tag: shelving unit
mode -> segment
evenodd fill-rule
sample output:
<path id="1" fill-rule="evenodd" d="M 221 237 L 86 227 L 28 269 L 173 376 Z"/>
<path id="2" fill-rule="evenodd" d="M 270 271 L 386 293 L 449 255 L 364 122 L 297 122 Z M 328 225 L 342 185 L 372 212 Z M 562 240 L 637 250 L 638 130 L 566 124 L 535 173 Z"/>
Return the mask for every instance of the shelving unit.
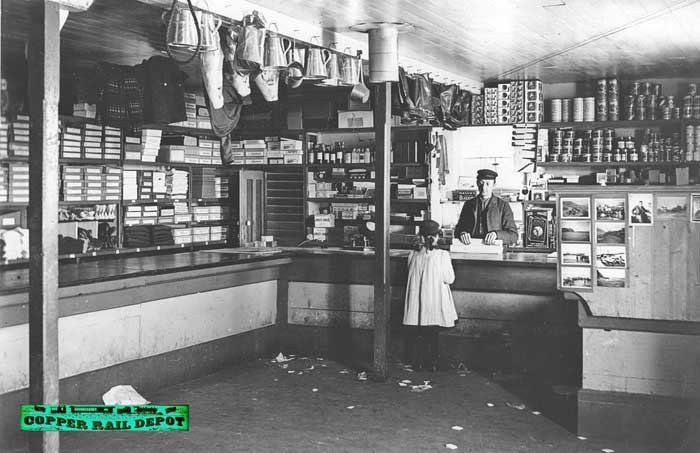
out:
<path id="1" fill-rule="evenodd" d="M 672 177 L 664 179 L 667 171 L 689 167 L 689 179 L 700 178 L 700 174 L 696 174 L 700 168 L 700 161 L 678 161 L 686 159 L 686 125 L 698 124 L 698 120 L 686 119 L 671 119 L 667 120 L 598 121 L 588 122 L 557 122 L 539 123 L 539 133 L 548 133 L 550 129 L 565 128 L 570 128 L 576 131 L 596 129 L 634 130 L 636 136 L 635 145 L 638 153 L 641 136 L 639 131 L 645 129 L 656 129 L 666 134 L 679 133 L 678 149 L 682 155 L 681 160 L 679 155 L 668 161 L 664 155 L 663 160 L 645 161 L 577 162 L 540 161 L 535 164 L 556 176 L 562 176 L 569 172 L 584 178 L 584 182 L 593 184 L 589 179 L 595 180 L 593 173 L 605 171 L 607 169 L 613 169 L 617 172 L 623 172 L 628 169 L 635 171 L 632 179 L 649 180 L 655 184 L 656 173 L 654 169 L 663 174 L 661 179 L 666 182 L 675 180 L 675 171 Z M 542 151 L 542 159 L 549 155 L 549 149 Z M 628 132 L 624 135 L 633 135 Z M 649 175 L 654 174 L 654 179 Z M 617 148 L 613 144 L 613 149 Z"/>

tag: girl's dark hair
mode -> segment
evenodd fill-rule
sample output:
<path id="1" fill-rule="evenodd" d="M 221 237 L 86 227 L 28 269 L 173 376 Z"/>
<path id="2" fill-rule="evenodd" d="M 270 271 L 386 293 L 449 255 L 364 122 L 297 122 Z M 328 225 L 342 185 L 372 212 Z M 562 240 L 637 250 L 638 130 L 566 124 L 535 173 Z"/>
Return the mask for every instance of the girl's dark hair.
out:
<path id="1" fill-rule="evenodd" d="M 418 235 L 416 241 L 414 245 L 415 250 L 419 251 L 424 247 L 429 251 L 434 249 L 437 245 L 437 241 L 435 240 L 434 235 Z"/>

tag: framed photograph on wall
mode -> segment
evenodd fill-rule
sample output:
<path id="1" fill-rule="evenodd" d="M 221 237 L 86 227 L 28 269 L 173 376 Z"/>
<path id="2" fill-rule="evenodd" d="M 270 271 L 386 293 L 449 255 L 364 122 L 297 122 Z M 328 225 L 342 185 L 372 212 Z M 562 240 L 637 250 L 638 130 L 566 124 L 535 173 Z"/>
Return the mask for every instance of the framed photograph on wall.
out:
<path id="1" fill-rule="evenodd" d="M 571 266 L 561 266 L 560 269 L 561 274 L 560 277 L 560 287 L 563 289 L 581 289 L 592 290 L 591 267 Z"/>
<path id="2" fill-rule="evenodd" d="M 590 197 L 561 197 L 560 207 L 561 219 L 586 219 L 590 218 Z"/>
<path id="3" fill-rule="evenodd" d="M 690 211 L 690 222 L 700 223 L 700 194 L 691 194 Z"/>
<path id="4" fill-rule="evenodd" d="M 597 198 L 595 201 L 596 221 L 625 221 L 626 217 L 625 204 L 625 198 Z"/>
<path id="5" fill-rule="evenodd" d="M 592 261 L 591 258 L 591 244 L 575 244 L 565 243 L 561 245 L 561 265 L 579 265 L 590 266 Z"/>
<path id="6" fill-rule="evenodd" d="M 622 288 L 626 286 L 626 269 L 602 269 L 600 268 L 596 270 L 597 277 L 596 279 L 598 287 L 603 287 Z"/>
<path id="7" fill-rule="evenodd" d="M 626 244 L 626 230 L 625 232 L 626 224 L 623 222 L 596 222 L 596 240 L 597 244 Z"/>
<path id="8" fill-rule="evenodd" d="M 685 195 L 658 195 L 656 198 L 656 214 L 657 218 L 679 218 L 686 219 L 688 215 L 688 197 Z"/>
<path id="9" fill-rule="evenodd" d="M 560 237 L 562 242 L 591 242 L 591 224 L 590 220 L 561 220 L 560 225 L 560 229 L 561 233 Z"/>
<path id="10" fill-rule="evenodd" d="M 595 253 L 596 259 L 595 263 L 597 268 L 627 268 L 626 246 L 612 246 L 598 245 Z"/>
<path id="11" fill-rule="evenodd" d="M 653 194 L 649 193 L 631 193 L 628 195 L 629 209 L 629 224 L 636 226 L 649 226 L 653 225 Z"/>

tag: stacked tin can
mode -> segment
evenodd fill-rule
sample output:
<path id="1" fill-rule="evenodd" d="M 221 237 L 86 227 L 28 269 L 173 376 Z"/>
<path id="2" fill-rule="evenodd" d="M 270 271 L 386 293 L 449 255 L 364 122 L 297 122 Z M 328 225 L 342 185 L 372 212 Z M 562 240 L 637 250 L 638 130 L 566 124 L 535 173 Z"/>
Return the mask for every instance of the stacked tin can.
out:
<path id="1" fill-rule="evenodd" d="M 596 97 L 596 121 L 608 121 L 607 90 L 607 79 L 598 79 L 596 83 L 597 84 Z"/>
<path id="2" fill-rule="evenodd" d="M 544 101 L 543 86 L 541 80 L 525 80 L 525 113 L 527 122 L 544 122 Z"/>
<path id="3" fill-rule="evenodd" d="M 700 131 L 700 126 L 686 125 L 686 160 L 694 160 L 695 153 L 698 146 L 700 137 L 697 136 Z"/>
<path id="4" fill-rule="evenodd" d="M 550 104 L 551 108 L 550 113 L 552 122 L 562 122 L 562 99 L 551 99 Z"/>
<path id="5" fill-rule="evenodd" d="M 617 78 L 611 78 L 607 80 L 607 117 L 608 121 L 618 121 L 619 117 L 619 86 Z"/>

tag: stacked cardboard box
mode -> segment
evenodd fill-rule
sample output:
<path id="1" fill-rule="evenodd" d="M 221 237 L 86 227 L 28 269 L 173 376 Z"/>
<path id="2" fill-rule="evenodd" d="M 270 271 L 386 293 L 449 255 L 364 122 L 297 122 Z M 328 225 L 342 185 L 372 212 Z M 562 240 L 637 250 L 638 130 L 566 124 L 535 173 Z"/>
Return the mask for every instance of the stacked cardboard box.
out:
<path id="1" fill-rule="evenodd" d="M 197 128 L 197 96 L 195 93 L 187 92 L 184 95 L 186 115 L 186 119 L 184 121 L 173 123 L 171 125 L 183 127 Z"/>
<path id="2" fill-rule="evenodd" d="M 510 95 L 510 83 L 499 83 L 497 87 L 498 99 L 498 106 L 499 104 L 497 124 L 510 124 L 510 106 L 511 102 Z"/>
<path id="3" fill-rule="evenodd" d="M 8 139 L 8 128 L 9 126 L 4 116 L 0 116 L 0 159 L 6 158 L 8 155 L 9 148 L 8 144 L 9 140 Z"/>
<path id="4" fill-rule="evenodd" d="M 227 240 L 228 232 L 228 226 L 210 226 L 210 241 L 218 241 Z"/>
<path id="5" fill-rule="evenodd" d="M 77 127 L 65 125 L 62 125 L 60 132 L 60 156 L 63 158 L 67 158 L 80 159 L 84 157 L 83 146 L 82 147 L 83 130 L 81 127 Z"/>
<path id="6" fill-rule="evenodd" d="M 104 150 L 104 160 L 117 160 L 121 159 L 121 130 L 118 128 L 108 126 L 104 126 L 104 142 L 103 146 Z"/>
<path id="7" fill-rule="evenodd" d="M 232 140 L 230 143 L 230 148 L 232 149 L 231 153 L 233 158 L 232 165 L 245 165 L 245 159 L 244 142 L 240 140 Z"/>
<path id="8" fill-rule="evenodd" d="M 141 224 L 142 216 L 142 205 L 130 205 L 125 207 L 124 225 L 127 226 L 137 225 Z"/>
<path id="9" fill-rule="evenodd" d="M 216 198 L 216 192 L 215 188 L 216 178 L 216 170 L 213 168 L 195 168 L 193 172 L 192 181 L 192 196 L 199 199 Z"/>
<path id="10" fill-rule="evenodd" d="M 123 170 L 122 194 L 124 201 L 133 201 L 139 198 L 138 170 Z"/>
<path id="11" fill-rule="evenodd" d="M 83 157 L 90 159 L 103 159 L 103 144 L 104 132 L 102 126 L 91 124 L 84 124 L 82 132 L 83 138 L 82 136 Z"/>
<path id="12" fill-rule="evenodd" d="M 159 157 L 158 161 L 165 162 L 186 162 L 185 155 L 188 148 L 197 146 L 197 138 L 187 135 L 181 134 L 179 135 L 169 135 L 161 137 L 161 143 Z M 196 162 L 188 162 L 191 163 L 198 163 Z"/>
<path id="13" fill-rule="evenodd" d="M 80 103 L 73 104 L 73 116 L 79 117 L 90 118 L 96 118 L 96 105 L 82 102 Z"/>
<path id="14" fill-rule="evenodd" d="M 509 123 L 522 123 L 526 121 L 525 116 L 525 81 L 523 80 L 510 81 L 510 102 Z"/>
<path id="15" fill-rule="evenodd" d="M 208 242 L 210 239 L 210 226 L 198 226 L 192 228 L 192 242 Z"/>
<path id="16" fill-rule="evenodd" d="M 91 166 L 62 166 L 62 192 L 64 201 L 115 201 L 120 199 L 120 187 L 121 169 L 113 167 Z"/>
<path id="17" fill-rule="evenodd" d="M 180 170 L 176 169 L 172 169 L 170 173 L 171 183 L 171 189 L 170 194 L 172 199 L 183 199 L 188 197 L 189 187 L 189 175 L 188 171 Z"/>
<path id="18" fill-rule="evenodd" d="M 254 165 L 265 164 L 267 163 L 265 158 L 266 152 L 266 143 L 264 139 L 251 139 L 243 141 L 244 157 L 244 165 Z"/>
<path id="19" fill-rule="evenodd" d="M 141 139 L 141 160 L 145 162 L 155 162 L 159 152 L 162 132 L 161 130 L 153 129 L 143 129 Z"/>
<path id="20" fill-rule="evenodd" d="M 211 130 L 212 128 L 209 112 L 205 104 L 204 96 L 197 96 L 197 128 L 202 129 Z"/>
<path id="21" fill-rule="evenodd" d="M 11 123 L 11 139 L 9 143 L 9 155 L 17 157 L 29 157 L 29 134 L 30 130 L 29 123 L 29 116 L 25 115 L 17 115 L 16 120 Z"/>
<path id="22" fill-rule="evenodd" d="M 121 193 L 121 181 L 122 169 L 117 167 L 111 167 L 108 166 L 104 167 L 103 188 L 104 200 L 113 201 L 121 200 L 120 191 Z"/>
<path id="23" fill-rule="evenodd" d="M 535 122 L 539 123 L 544 121 L 544 105 L 543 86 L 541 80 L 525 80 L 525 122 Z"/>
<path id="24" fill-rule="evenodd" d="M 174 223 L 188 223 L 192 221 L 192 215 L 189 211 L 189 205 L 185 202 L 173 202 L 174 214 Z"/>
<path id="25" fill-rule="evenodd" d="M 303 164 L 303 142 L 300 140 L 285 138 L 281 138 L 280 144 L 280 148 L 283 153 L 284 164 Z"/>
<path id="26" fill-rule="evenodd" d="M 12 203 L 29 203 L 29 164 L 22 162 L 9 162 L 8 167 L 9 184 L 8 187 L 8 201 Z"/>
<path id="27" fill-rule="evenodd" d="M 7 202 L 9 193 L 9 174 L 8 167 L 4 165 L 0 165 L 0 202 Z"/>
<path id="28" fill-rule="evenodd" d="M 157 224 L 159 211 L 159 205 L 154 204 L 141 205 L 142 210 L 141 217 L 141 224 L 146 225 L 153 225 Z"/>
<path id="29" fill-rule="evenodd" d="M 279 136 L 270 136 L 265 138 L 265 142 L 266 146 L 265 152 L 266 164 L 284 164 L 284 153 L 281 149 L 281 144 Z"/>
<path id="30" fill-rule="evenodd" d="M 216 176 L 214 184 L 214 192 L 215 198 L 229 198 L 229 193 L 230 177 L 226 176 Z"/>
<path id="31" fill-rule="evenodd" d="M 483 112 L 484 118 L 484 124 L 497 124 L 499 115 L 499 105 L 498 88 L 494 87 L 489 88 L 485 88 L 483 97 L 484 101 L 484 108 Z"/>
<path id="32" fill-rule="evenodd" d="M 170 205 L 165 206 L 160 206 L 158 218 L 158 224 L 174 224 L 174 207 Z"/>
<path id="33" fill-rule="evenodd" d="M 192 242 L 192 228 L 183 226 L 172 225 L 170 226 L 173 238 L 175 244 L 188 244 Z"/>
<path id="34" fill-rule="evenodd" d="M 484 116 L 485 114 L 484 99 L 484 95 L 472 95 L 471 123 L 471 125 L 483 125 L 485 120 Z"/>

